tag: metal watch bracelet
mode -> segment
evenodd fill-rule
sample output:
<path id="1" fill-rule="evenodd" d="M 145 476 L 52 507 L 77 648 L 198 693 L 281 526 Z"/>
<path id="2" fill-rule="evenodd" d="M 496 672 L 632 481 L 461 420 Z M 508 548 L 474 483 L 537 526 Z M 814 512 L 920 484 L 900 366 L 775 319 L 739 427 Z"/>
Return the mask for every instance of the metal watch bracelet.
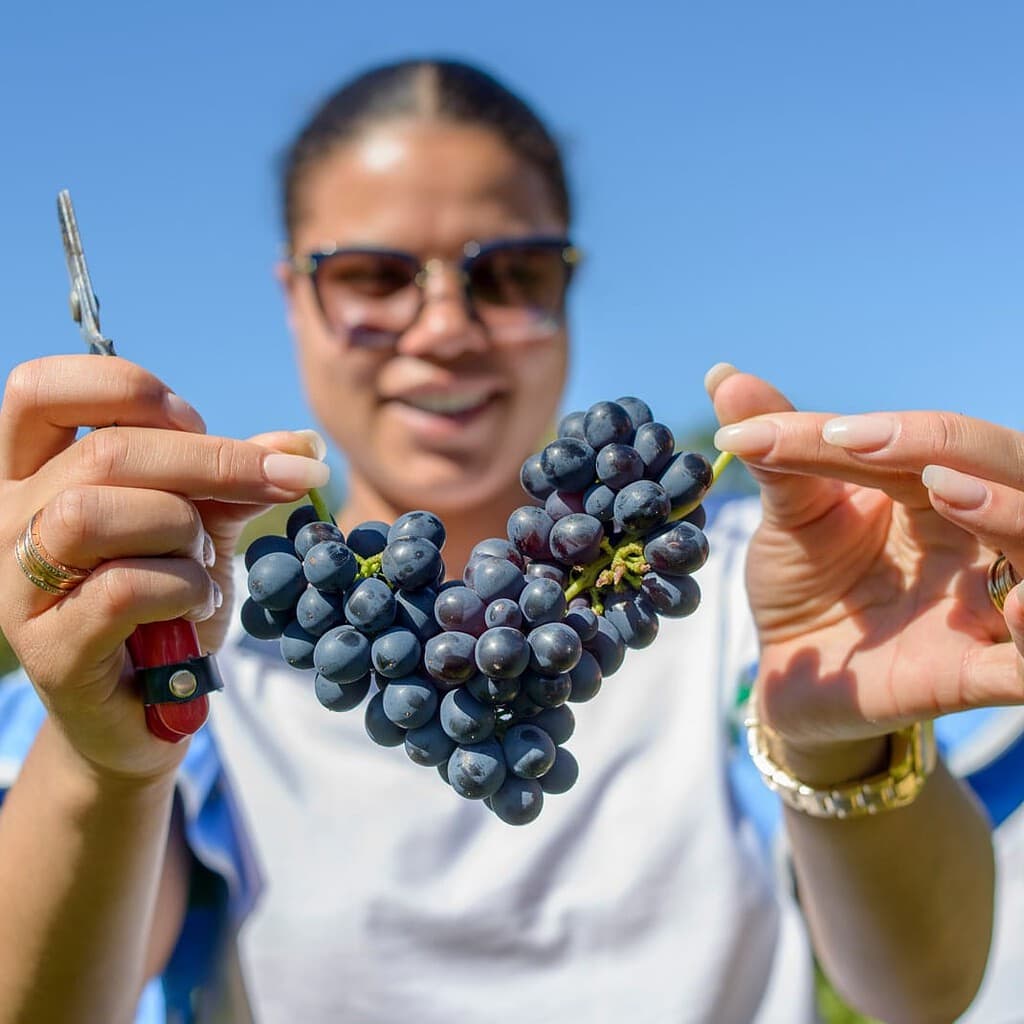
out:
<path id="1" fill-rule="evenodd" d="M 773 732 L 754 718 L 745 720 L 749 755 L 769 789 L 777 793 L 785 804 L 805 814 L 822 818 L 846 819 L 866 816 L 907 806 L 915 800 L 936 765 L 937 755 L 932 721 L 919 722 L 907 728 L 890 734 L 889 764 L 884 771 L 830 788 L 817 788 L 800 781 L 771 757 L 768 744 Z"/>

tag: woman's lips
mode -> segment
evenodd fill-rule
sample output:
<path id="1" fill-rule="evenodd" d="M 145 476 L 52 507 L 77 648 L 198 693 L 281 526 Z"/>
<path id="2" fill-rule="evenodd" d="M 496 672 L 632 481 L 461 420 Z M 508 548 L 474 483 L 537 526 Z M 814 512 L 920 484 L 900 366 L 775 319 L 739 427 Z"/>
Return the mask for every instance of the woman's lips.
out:
<path id="1" fill-rule="evenodd" d="M 463 396 L 457 399 L 453 396 L 422 396 L 387 399 L 385 406 L 404 422 L 423 442 L 450 442 L 454 440 L 472 440 L 473 436 L 498 405 L 500 396 L 494 393 L 474 396 Z"/>

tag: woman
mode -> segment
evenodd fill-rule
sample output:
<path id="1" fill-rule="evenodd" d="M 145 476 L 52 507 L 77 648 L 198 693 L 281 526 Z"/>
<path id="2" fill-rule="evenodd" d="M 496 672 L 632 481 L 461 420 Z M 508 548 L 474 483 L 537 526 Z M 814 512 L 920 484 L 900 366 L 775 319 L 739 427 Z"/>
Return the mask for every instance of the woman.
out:
<path id="1" fill-rule="evenodd" d="M 527 828 L 514 830 L 364 736 L 360 715 L 328 715 L 273 651 L 234 635 L 222 648 L 232 594 L 231 554 L 243 522 L 269 503 L 293 500 L 326 480 L 316 435 L 273 433 L 243 442 L 205 436 L 198 414 L 149 375 L 122 360 L 67 357 L 28 364 L 11 375 L 0 419 L 3 542 L 11 549 L 38 508 L 38 540 L 53 561 L 92 572 L 67 595 L 45 594 L 5 559 L 3 625 L 48 713 L 12 707 L 5 719 L 40 727 L 0 815 L 0 885 L 10 898 L 0 928 L 0 1019 L 128 1021 L 144 980 L 164 970 L 183 931 L 192 856 L 224 875 L 239 935 L 244 980 L 258 1020 L 592 1020 L 811 1019 L 805 950 L 792 903 L 727 786 L 723 699 L 758 653 L 758 711 L 766 753 L 817 791 L 885 772 L 893 735 L 941 712 L 1018 700 L 1019 662 L 1005 638 L 1021 611 L 1010 597 L 1005 621 L 986 596 L 985 567 L 1013 538 L 1015 436 L 994 426 L 917 413 L 877 420 L 798 414 L 771 385 L 722 364 L 708 375 L 723 446 L 745 457 L 762 482 L 763 517 L 742 563 L 757 516 L 747 505 L 723 509 L 714 524 L 701 614 L 672 624 L 578 715 L 579 786 Z M 503 534 L 509 510 L 522 502 L 517 470 L 555 415 L 566 372 L 569 201 L 558 151 L 532 112 L 486 74 L 456 63 L 412 62 L 368 72 L 330 99 L 300 134 L 286 163 L 285 214 L 291 258 L 279 267 L 305 385 L 320 425 L 347 454 L 351 468 L 341 527 L 430 507 L 446 520 L 448 574 L 457 575 L 476 539 Z M 815 950 L 840 989 L 886 1020 L 950 1020 L 970 1002 L 983 972 L 991 922 L 992 856 L 988 825 L 975 800 L 939 763 L 902 807 L 846 821 L 787 808 L 787 840 Z M 228 680 L 207 730 L 186 751 L 146 735 L 122 645 L 138 622 L 190 615 Z M 979 514 L 961 500 L 971 483 L 954 470 L 994 481 Z M 922 484 L 937 423 L 949 426 L 940 469 Z M 108 427 L 71 444 L 78 423 Z"/>

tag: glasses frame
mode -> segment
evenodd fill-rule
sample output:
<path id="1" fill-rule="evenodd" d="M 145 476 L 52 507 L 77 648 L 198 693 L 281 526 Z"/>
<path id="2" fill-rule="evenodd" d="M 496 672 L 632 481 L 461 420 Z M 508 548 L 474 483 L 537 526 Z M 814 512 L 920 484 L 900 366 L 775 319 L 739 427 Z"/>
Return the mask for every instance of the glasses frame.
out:
<path id="1" fill-rule="evenodd" d="M 475 306 L 471 288 L 471 269 L 476 261 L 494 251 L 520 247 L 553 249 L 559 252 L 566 274 L 559 316 L 564 317 L 565 297 L 575 271 L 582 259 L 582 252 L 567 236 L 553 235 L 529 235 L 494 239 L 483 242 L 471 240 L 464 243 L 461 258 L 455 262 L 433 257 L 423 260 L 408 251 L 375 246 L 344 246 L 334 243 L 309 253 L 288 255 L 288 264 L 295 273 L 309 278 L 323 321 L 333 333 L 338 333 L 328 315 L 317 280 L 317 273 L 321 265 L 338 254 L 385 256 L 395 258 L 416 268 L 411 281 L 419 290 L 419 302 L 415 312 L 406 327 L 395 333 L 395 340 L 419 319 L 426 302 L 425 289 L 430 277 L 446 266 L 453 266 L 458 273 L 464 301 L 473 318 L 487 328 L 487 324 L 480 316 Z"/>

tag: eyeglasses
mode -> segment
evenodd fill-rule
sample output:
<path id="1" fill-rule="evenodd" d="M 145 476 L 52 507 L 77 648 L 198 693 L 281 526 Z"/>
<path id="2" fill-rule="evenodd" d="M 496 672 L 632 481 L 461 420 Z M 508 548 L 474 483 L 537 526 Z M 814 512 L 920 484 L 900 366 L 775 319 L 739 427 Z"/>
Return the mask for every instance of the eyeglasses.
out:
<path id="1" fill-rule="evenodd" d="M 454 263 L 469 311 L 487 330 L 494 343 L 514 344 L 540 340 L 556 332 L 563 324 L 566 291 L 581 254 L 566 237 L 534 236 L 465 244 L 462 258 Z M 450 263 L 433 257 L 424 262 L 409 252 L 371 247 L 333 247 L 291 258 L 292 269 L 309 277 L 322 313 L 329 328 L 353 348 L 384 348 L 393 346 L 400 335 L 414 323 L 424 306 L 427 280 Z"/>

